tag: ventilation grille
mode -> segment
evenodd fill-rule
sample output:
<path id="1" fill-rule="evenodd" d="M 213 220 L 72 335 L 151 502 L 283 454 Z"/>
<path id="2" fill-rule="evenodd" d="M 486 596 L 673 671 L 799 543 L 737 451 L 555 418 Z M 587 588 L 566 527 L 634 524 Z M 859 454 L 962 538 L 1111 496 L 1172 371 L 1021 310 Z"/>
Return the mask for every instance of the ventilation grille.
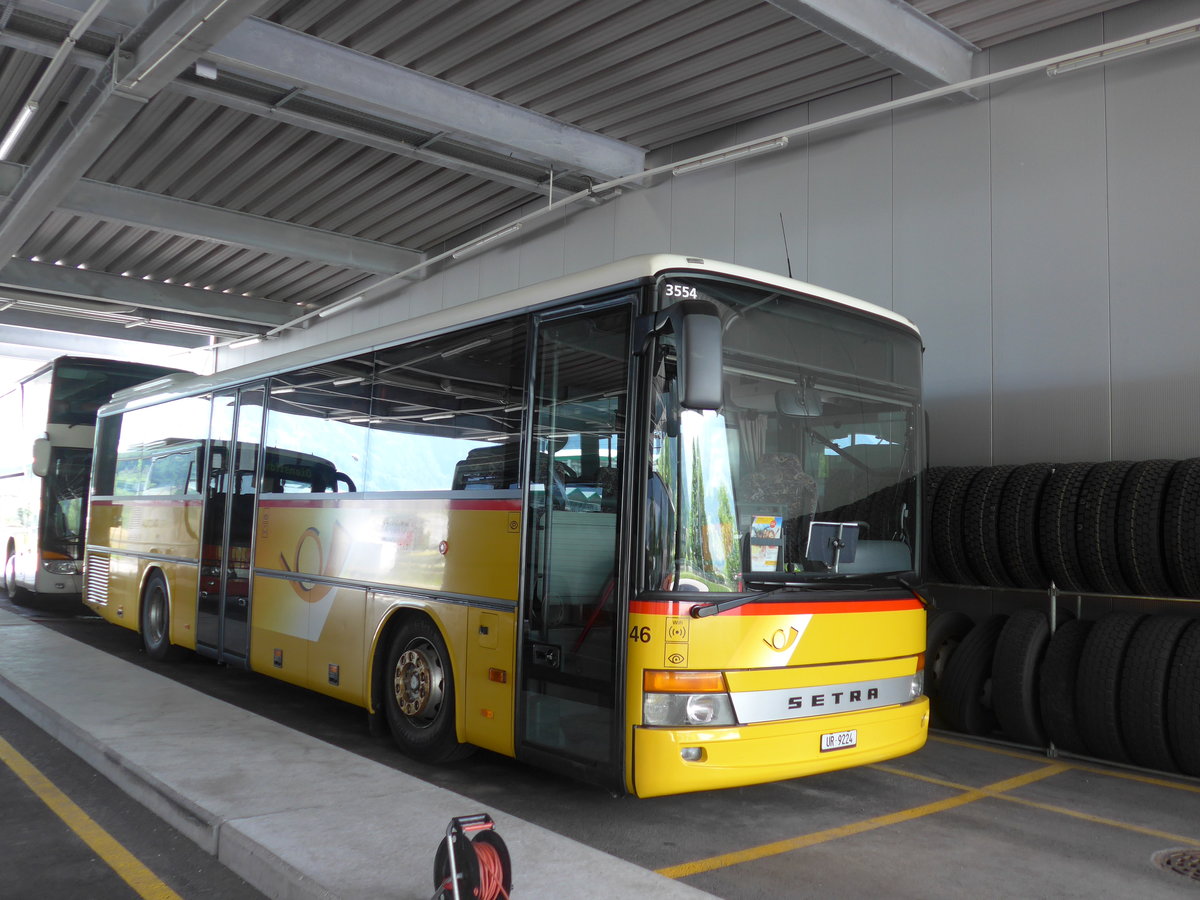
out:
<path id="1" fill-rule="evenodd" d="M 108 588 L 110 564 L 110 557 L 106 555 L 89 554 L 86 567 L 86 577 L 85 600 L 89 603 L 103 606 L 108 604 Z"/>

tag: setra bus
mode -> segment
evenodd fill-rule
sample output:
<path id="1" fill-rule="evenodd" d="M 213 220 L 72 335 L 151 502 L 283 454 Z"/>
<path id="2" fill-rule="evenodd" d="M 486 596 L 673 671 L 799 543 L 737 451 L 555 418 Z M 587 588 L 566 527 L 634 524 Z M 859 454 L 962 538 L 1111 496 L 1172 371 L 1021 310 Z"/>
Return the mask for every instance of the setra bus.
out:
<path id="1" fill-rule="evenodd" d="M 0 396 L 0 418 L 10 430 L 0 449 L 0 519 L 4 552 L 4 586 L 9 598 L 20 601 L 78 601 L 81 591 L 85 514 L 97 409 L 116 392 L 179 370 L 160 366 L 93 358 L 62 356 L 38 368 Z"/>
<path id="2" fill-rule="evenodd" d="M 100 411 L 89 524 L 85 602 L 109 621 L 140 631 L 148 655 L 161 659 L 188 650 L 357 704 L 411 756 L 441 762 L 480 746 L 641 797 L 766 782 L 893 758 L 923 746 L 929 718 L 923 688 L 925 607 L 910 585 L 918 579 L 921 463 L 920 340 L 914 325 L 890 311 L 790 279 L 693 257 L 656 255 L 634 258 L 202 377 L 182 377 L 126 392 Z"/>

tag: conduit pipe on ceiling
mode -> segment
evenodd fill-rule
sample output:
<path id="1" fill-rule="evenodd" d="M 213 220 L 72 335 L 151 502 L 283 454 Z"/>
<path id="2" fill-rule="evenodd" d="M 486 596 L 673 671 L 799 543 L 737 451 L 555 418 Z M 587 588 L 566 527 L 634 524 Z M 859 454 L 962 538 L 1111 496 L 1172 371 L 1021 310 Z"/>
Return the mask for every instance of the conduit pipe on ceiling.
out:
<path id="1" fill-rule="evenodd" d="M 1087 65 L 1105 63 L 1129 58 L 1134 55 L 1200 37 L 1200 17 L 1083 50 L 1066 53 L 904 97 L 667 164 L 601 183 L 535 210 L 484 235 L 490 245 L 516 232 L 521 226 L 580 202 L 603 199 L 602 195 L 629 184 L 641 182 L 679 170 L 692 171 L 698 168 L 724 164 L 741 159 L 761 146 L 775 144 L 781 149 L 792 138 L 808 136 L 957 94 L 968 94 L 973 90 L 1040 72 L 1048 76 L 1059 75 Z M 353 292 L 367 299 L 376 299 L 405 279 L 437 263 L 461 254 L 463 250 L 477 246 L 483 239 L 476 238 L 436 255 L 364 289 L 360 287 Z M 320 311 L 313 311 L 265 332 L 265 337 L 271 337 L 320 315 Z M 229 344 L 215 344 L 205 349 L 219 349 Z"/>
<path id="2" fill-rule="evenodd" d="M 77 43 L 94 21 L 99 17 L 110 0 L 94 0 L 70 31 L 59 47 L 23 105 L 17 118 L 0 143 L 0 160 L 6 159 L 11 150 L 39 108 L 54 79 L 67 62 Z"/>

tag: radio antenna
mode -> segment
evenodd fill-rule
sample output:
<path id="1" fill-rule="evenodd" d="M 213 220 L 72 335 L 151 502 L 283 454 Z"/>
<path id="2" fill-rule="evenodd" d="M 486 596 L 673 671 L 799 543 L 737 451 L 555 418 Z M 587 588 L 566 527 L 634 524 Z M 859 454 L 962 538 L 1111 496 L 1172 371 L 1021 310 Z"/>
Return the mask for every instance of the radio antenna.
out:
<path id="1" fill-rule="evenodd" d="M 793 277 L 791 261 L 790 260 L 790 254 L 782 210 L 779 215 L 785 253 L 785 258 L 787 265 L 787 273 L 789 278 Z"/>

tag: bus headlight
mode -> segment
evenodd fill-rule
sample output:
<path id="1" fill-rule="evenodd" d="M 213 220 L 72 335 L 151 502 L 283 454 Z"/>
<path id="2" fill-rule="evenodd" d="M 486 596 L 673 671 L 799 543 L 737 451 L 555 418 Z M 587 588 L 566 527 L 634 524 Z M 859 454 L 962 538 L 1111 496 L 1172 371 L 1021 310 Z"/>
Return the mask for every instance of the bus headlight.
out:
<path id="1" fill-rule="evenodd" d="M 44 571 L 51 574 L 60 575 L 74 575 L 79 573 L 78 562 L 74 560 L 48 560 L 43 562 L 42 566 Z"/>
<path id="2" fill-rule="evenodd" d="M 696 727 L 729 726 L 738 724 L 728 694 L 648 694 L 644 694 L 643 724 L 654 726 Z"/>
<path id="3" fill-rule="evenodd" d="M 684 727 L 730 726 L 737 723 L 723 673 L 682 670 L 648 671 L 644 672 L 643 721 L 645 725 Z"/>
<path id="4" fill-rule="evenodd" d="M 910 689 L 910 700 L 915 700 L 923 694 L 924 690 L 924 669 L 919 669 L 912 678 Z"/>

